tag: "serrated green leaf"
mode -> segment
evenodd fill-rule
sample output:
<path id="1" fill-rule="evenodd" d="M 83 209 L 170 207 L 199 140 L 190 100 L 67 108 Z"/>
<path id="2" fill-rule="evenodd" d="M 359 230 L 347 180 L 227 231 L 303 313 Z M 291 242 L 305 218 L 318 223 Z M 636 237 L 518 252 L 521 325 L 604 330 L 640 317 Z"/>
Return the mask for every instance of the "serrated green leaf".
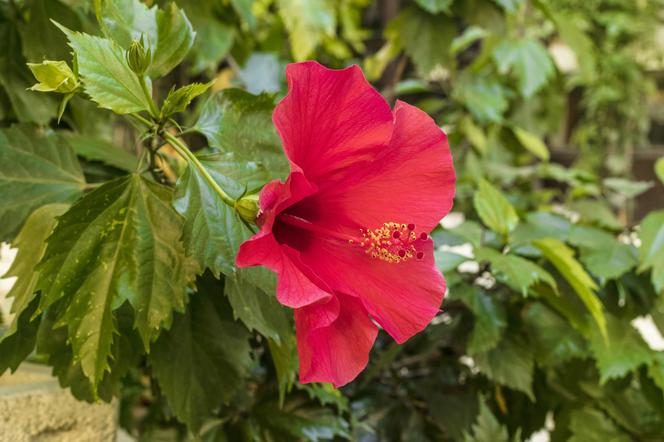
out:
<path id="1" fill-rule="evenodd" d="M 124 114 L 150 110 L 150 99 L 144 94 L 137 76 L 126 64 L 124 51 L 118 44 L 111 40 L 69 30 L 63 27 L 59 26 L 68 38 L 69 44 L 76 54 L 78 62 L 79 73 L 83 83 L 85 92 L 101 107 L 109 109 L 120 114 Z M 151 83 L 146 79 L 148 86 L 148 92 L 151 93 Z"/>
<path id="2" fill-rule="evenodd" d="M 238 160 L 251 161 L 258 159 L 266 166 L 269 172 L 269 178 L 282 178 L 286 176 L 289 170 L 289 166 L 283 153 L 279 139 L 272 123 L 271 117 L 274 106 L 273 96 L 266 94 L 254 95 L 238 89 L 227 89 L 211 97 L 206 103 L 194 128 L 206 137 L 210 146 L 228 152 L 233 152 Z"/>
<path id="3" fill-rule="evenodd" d="M 484 224 L 492 230 L 506 238 L 513 229 L 518 225 L 519 219 L 515 209 L 501 192 L 486 180 L 479 181 L 479 188 L 473 197 L 474 206 L 480 218 Z"/>
<path id="4" fill-rule="evenodd" d="M 533 241 L 533 245 L 538 248 L 546 259 L 550 261 L 570 285 L 591 314 L 599 329 L 602 336 L 607 337 L 606 320 L 603 313 L 602 304 L 595 293 L 597 286 L 594 280 L 587 274 L 582 266 L 574 257 L 574 252 L 562 242 L 556 239 L 549 238 Z"/>
<path id="5" fill-rule="evenodd" d="M 287 393 L 289 392 L 294 384 L 297 375 L 298 367 L 297 342 L 294 334 L 291 334 L 281 337 L 280 342 L 278 343 L 270 339 L 268 341 L 270 352 L 275 369 L 277 382 L 279 390 L 279 403 L 283 404 Z"/>
<path id="6" fill-rule="evenodd" d="M 615 241 L 601 248 L 595 249 L 582 249 L 581 254 L 581 261 L 588 269 L 591 273 L 603 280 L 616 279 L 618 278 L 633 268 L 638 264 L 637 251 L 633 246 Z"/>
<path id="7" fill-rule="evenodd" d="M 535 400 L 532 388 L 534 365 L 534 357 L 532 353 L 533 349 L 525 342 L 523 338 L 510 334 L 506 334 L 497 345 L 490 350 L 479 354 L 471 354 L 480 371 L 493 381 L 524 393 L 533 401 Z"/>
<path id="8" fill-rule="evenodd" d="M 41 92 L 55 92 L 67 94 L 75 91 L 78 87 L 78 82 L 73 72 L 66 62 L 62 61 L 56 61 L 46 60 L 38 64 L 34 63 L 28 63 L 27 65 L 34 75 L 38 82 L 29 89 Z"/>
<path id="9" fill-rule="evenodd" d="M 70 208 L 68 204 L 48 204 L 37 209 L 29 216 L 18 235 L 11 245 L 19 250 L 10 267 L 3 278 L 13 277 L 17 278 L 6 296 L 8 298 L 13 298 L 11 312 L 17 315 L 4 336 L 8 336 L 16 332 L 20 314 L 27 308 L 37 295 L 36 287 L 38 278 L 38 273 L 35 268 L 41 259 L 46 248 L 46 239 L 51 233 L 56 223 L 56 219 Z"/>
<path id="10" fill-rule="evenodd" d="M 554 66 L 545 47 L 537 40 L 524 38 L 520 40 L 503 40 L 501 44 L 494 50 L 493 57 L 499 69 L 502 73 L 506 73 L 511 70 L 517 78 L 519 85 L 519 90 L 522 96 L 527 98 L 531 96 L 545 85 L 554 74 Z"/>
<path id="11" fill-rule="evenodd" d="M 587 406 L 586 408 L 576 410 L 572 412 L 570 419 L 570 429 L 572 433 L 571 437 L 568 442 L 628 442 L 632 440 L 628 435 L 624 433 L 602 412 Z"/>
<path id="12" fill-rule="evenodd" d="M 137 170 L 138 164 L 138 158 L 127 150 L 119 147 L 103 139 L 93 136 L 86 135 L 75 132 L 63 132 L 58 132 L 59 136 L 63 137 L 78 155 L 88 160 L 99 161 L 127 172 L 133 172 Z"/>
<path id="13" fill-rule="evenodd" d="M 648 365 L 654 361 L 655 354 L 643 340 L 638 331 L 632 327 L 630 323 L 619 319 L 611 315 L 607 315 L 607 340 L 594 330 L 590 337 L 590 346 L 596 360 L 596 364 L 600 373 L 600 382 L 604 383 L 611 379 L 622 377 L 643 365 Z"/>
<path id="14" fill-rule="evenodd" d="M 486 352 L 494 348 L 500 341 L 507 324 L 507 318 L 505 308 L 493 298 L 475 287 L 456 290 L 454 296 L 459 298 L 474 313 L 474 321 L 473 330 L 468 343 L 468 351 L 472 353 L 479 353 Z"/>
<path id="15" fill-rule="evenodd" d="M 404 10 L 389 26 L 389 31 L 397 33 L 406 53 L 410 56 L 421 75 L 426 77 L 435 69 L 440 67 L 449 69 L 455 61 L 448 49 L 456 33 L 456 28 L 452 19 L 444 15 L 432 15 L 419 8 L 412 7 Z"/>
<path id="16" fill-rule="evenodd" d="M 0 240 L 8 240 L 12 239 L 30 213 L 35 209 L 45 204 L 71 202 L 82 193 L 85 183 L 82 171 L 74 152 L 62 138 L 49 131 L 40 131 L 29 125 L 15 125 L 10 128 L 0 129 L 0 193 L 7 196 L 0 208 Z"/>
<path id="17" fill-rule="evenodd" d="M 485 401 L 480 400 L 479 412 L 475 423 L 473 424 L 471 433 L 465 432 L 464 435 L 464 442 L 509 442 L 508 429 L 501 425 L 484 402 Z"/>
<path id="18" fill-rule="evenodd" d="M 175 415 L 193 431 L 197 431 L 205 420 L 215 408 L 229 401 L 233 394 L 243 387 L 243 377 L 247 374 L 251 360 L 250 356 L 249 335 L 246 330 L 224 313 L 223 298 L 215 289 L 216 284 L 212 283 L 211 287 L 199 283 L 199 292 L 193 295 L 185 313 L 176 315 L 170 330 L 163 333 L 153 346 L 148 359 L 162 391 Z"/>
<path id="19" fill-rule="evenodd" d="M 559 365 L 575 357 L 584 358 L 587 351 L 587 346 L 583 337 L 575 331 L 566 319 L 541 303 L 535 303 L 528 306 L 524 311 L 523 315 L 526 328 L 532 341 L 536 359 L 541 365 L 551 367 Z"/>
<path id="20" fill-rule="evenodd" d="M 96 387 L 92 386 L 89 380 L 83 372 L 80 359 L 75 356 L 69 341 L 66 327 L 55 327 L 58 309 L 62 306 L 57 304 L 43 313 L 37 335 L 36 352 L 45 363 L 53 368 L 52 374 L 57 377 L 61 388 L 69 388 L 71 392 L 77 399 L 92 403 L 100 399 L 109 402 L 120 394 L 120 381 L 132 367 L 136 367 L 142 354 L 142 345 L 139 338 L 133 332 L 133 315 L 127 303 L 116 312 L 119 333 L 114 339 L 111 351 L 112 355 L 110 359 L 111 370 L 105 373 L 103 378 Z"/>
<path id="21" fill-rule="evenodd" d="M 178 89 L 171 89 L 163 104 L 161 112 L 162 116 L 167 117 L 179 112 L 183 112 L 188 107 L 192 100 L 206 92 L 212 85 L 212 82 L 208 83 L 193 83 L 182 87 Z"/>
<path id="22" fill-rule="evenodd" d="M 657 292 L 662 292 L 664 289 L 664 211 L 658 211 L 648 214 L 641 224 L 639 232 L 639 236 L 641 240 L 641 246 L 639 250 L 639 258 L 640 260 L 639 271 L 651 270 L 651 280 Z"/>
<path id="23" fill-rule="evenodd" d="M 335 33 L 336 19 L 334 4 L 329 0 L 277 0 L 278 11 L 288 32 L 294 61 L 302 61 L 308 58 L 326 37 L 333 37 Z"/>
<path id="24" fill-rule="evenodd" d="M 292 333 L 287 310 L 279 304 L 274 295 L 274 289 L 267 293 L 257 286 L 255 281 L 266 277 L 274 279 L 274 275 L 261 275 L 265 273 L 269 274 L 273 273 L 264 268 L 252 268 L 250 269 L 239 269 L 235 277 L 225 279 L 224 292 L 232 306 L 235 318 L 241 320 L 249 329 L 257 331 L 277 344 L 281 344 L 282 337 L 286 338 L 288 334 Z"/>
<path id="25" fill-rule="evenodd" d="M 657 160 L 655 164 L 655 172 L 660 181 L 664 184 L 664 157 L 662 157 Z"/>
<path id="26" fill-rule="evenodd" d="M 209 268 L 216 277 L 221 273 L 232 276 L 236 273 L 235 260 L 240 244 L 254 233 L 244 222 L 233 207 L 228 206 L 215 191 L 205 175 L 191 163 L 176 183 L 173 206 L 185 218 L 184 231 L 184 241 L 187 253 L 199 262 L 201 269 Z M 229 176 L 225 173 L 241 174 L 247 170 L 239 167 L 227 168 L 227 163 L 218 161 L 219 156 L 200 159 L 200 163 L 210 177 L 234 196 L 242 189 L 246 189 L 249 183 L 236 181 L 235 176 Z M 247 177 L 250 183 L 251 176 Z"/>
<path id="27" fill-rule="evenodd" d="M 552 289 L 557 290 L 557 285 L 553 277 L 545 270 L 533 262 L 515 255 L 506 255 L 489 248 L 480 248 L 475 250 L 475 256 L 478 261 L 488 261 L 491 265 L 492 270 L 496 275 L 499 280 L 526 296 L 531 285 L 537 282 L 542 282 L 548 284 Z"/>
<path id="28" fill-rule="evenodd" d="M 94 385 L 99 383 L 107 369 L 116 322 L 113 312 L 126 301 L 133 307 L 135 319 L 134 326 L 140 334 L 145 347 L 158 335 L 159 328 L 170 324 L 173 310 L 183 310 L 186 299 L 186 286 L 193 272 L 191 264 L 185 257 L 181 239 L 183 222 L 170 206 L 172 191 L 168 188 L 148 181 L 139 175 L 133 174 L 107 183 L 84 197 L 59 219 L 58 224 L 48 241 L 46 252 L 38 268 L 40 275 L 38 286 L 43 294 L 40 310 L 45 309 L 61 299 L 65 300 L 67 308 L 59 317 L 59 324 L 67 324 L 72 347 L 84 373 Z"/>
<path id="29" fill-rule="evenodd" d="M 541 160 L 548 161 L 549 159 L 549 151 L 546 145 L 538 136 L 518 127 L 513 127 L 512 129 L 520 144 L 526 149 Z"/>

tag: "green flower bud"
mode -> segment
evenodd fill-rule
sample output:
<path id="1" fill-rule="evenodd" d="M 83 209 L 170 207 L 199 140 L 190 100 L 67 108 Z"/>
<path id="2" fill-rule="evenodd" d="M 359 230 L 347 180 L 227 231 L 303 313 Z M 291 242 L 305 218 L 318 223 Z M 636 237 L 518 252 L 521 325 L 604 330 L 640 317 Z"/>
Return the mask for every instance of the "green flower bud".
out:
<path id="1" fill-rule="evenodd" d="M 253 195 L 248 195 L 241 198 L 235 202 L 235 209 L 243 220 L 251 223 L 255 223 L 259 210 L 258 200 L 259 198 L 258 194 L 251 194 Z"/>
<path id="2" fill-rule="evenodd" d="M 139 75 L 144 75 L 148 68 L 151 62 L 151 51 L 149 47 L 146 51 L 143 35 L 142 34 L 140 40 L 133 40 L 129 48 L 126 52 L 126 60 L 128 65 L 132 71 Z"/>
<path id="3" fill-rule="evenodd" d="M 79 86 L 79 82 L 76 75 L 65 61 L 56 61 L 46 60 L 41 63 L 29 63 L 27 64 L 38 82 L 29 89 L 41 92 L 53 92 L 65 94 L 70 94 L 76 91 Z"/>

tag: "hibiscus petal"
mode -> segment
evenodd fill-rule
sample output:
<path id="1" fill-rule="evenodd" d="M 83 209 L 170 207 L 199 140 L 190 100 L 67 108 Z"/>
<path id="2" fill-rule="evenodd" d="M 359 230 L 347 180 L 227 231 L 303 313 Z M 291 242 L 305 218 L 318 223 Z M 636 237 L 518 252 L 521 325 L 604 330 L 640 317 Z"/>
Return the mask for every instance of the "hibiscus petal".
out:
<path id="1" fill-rule="evenodd" d="M 285 184 L 277 180 L 268 183 L 261 192 L 260 198 L 261 208 L 264 212 L 260 216 L 261 231 L 248 240 L 241 244 L 236 260 L 236 266 L 243 267 L 262 265 L 277 273 L 277 299 L 285 306 L 296 308 L 331 298 L 330 290 L 325 285 L 302 261 L 297 251 L 287 246 L 279 244 L 272 232 L 275 217 L 281 210 L 298 201 L 315 191 L 315 187 L 311 185 L 301 173 L 295 172 L 290 174 Z"/>
<path id="2" fill-rule="evenodd" d="M 388 104 L 366 80 L 360 68 L 355 65 L 342 70 L 328 69 L 314 61 L 287 65 L 286 73 L 290 93 L 276 106 L 273 116 L 273 121 L 281 137 L 286 154 L 292 163 L 300 167 L 309 180 L 317 184 L 328 181 L 335 175 L 337 180 L 344 175 L 346 167 L 352 164 L 369 163 L 375 158 L 376 152 L 387 145 L 391 136 L 393 117 Z"/>
<path id="3" fill-rule="evenodd" d="M 343 224 L 351 234 L 356 234 L 359 228 L 374 229 L 388 222 L 415 224 L 417 231 L 429 233 L 451 209 L 454 197 L 455 173 L 446 135 L 425 112 L 398 100 L 394 110 L 394 132 L 388 148 L 384 149 L 370 165 L 350 168 L 346 179 L 333 186 L 321 186 L 321 190 L 297 204 L 292 210 L 314 223 L 337 229 Z"/>
<path id="4" fill-rule="evenodd" d="M 445 281 L 441 272 L 436 268 L 433 256 L 433 241 L 429 239 L 417 242 L 417 252 L 421 253 L 421 259 L 413 258 L 396 263 L 373 258 L 366 254 L 358 247 L 352 247 L 333 241 L 319 240 L 311 238 L 306 250 L 301 251 L 301 255 L 321 279 L 334 291 L 356 296 L 362 303 L 369 313 L 398 343 L 402 343 L 425 328 L 439 311 L 446 289 Z M 334 256 L 334 262 L 330 262 L 329 256 Z"/>
<path id="5" fill-rule="evenodd" d="M 358 300 L 350 296 L 339 294 L 324 304 L 317 304 L 296 310 L 295 315 L 301 383 L 320 382 L 332 382 L 337 388 L 353 380 L 367 366 L 369 354 L 377 335 L 377 328 L 368 317 L 367 312 Z"/>

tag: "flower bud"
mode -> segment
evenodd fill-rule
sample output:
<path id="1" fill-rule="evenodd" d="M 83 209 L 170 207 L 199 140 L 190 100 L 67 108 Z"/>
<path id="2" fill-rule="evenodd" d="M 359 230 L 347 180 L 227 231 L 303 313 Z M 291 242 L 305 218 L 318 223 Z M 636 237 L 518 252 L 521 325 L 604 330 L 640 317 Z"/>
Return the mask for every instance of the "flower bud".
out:
<path id="1" fill-rule="evenodd" d="M 248 195 L 241 198 L 235 202 L 235 209 L 243 220 L 251 223 L 255 223 L 259 210 L 258 200 L 259 198 L 258 194 L 251 194 L 253 195 Z"/>
<path id="2" fill-rule="evenodd" d="M 148 68 L 151 62 L 151 51 L 148 47 L 146 51 L 143 35 L 142 34 L 140 40 L 133 40 L 129 48 L 126 53 L 126 61 L 132 71 L 139 75 L 144 75 Z"/>
<path id="3" fill-rule="evenodd" d="M 34 76 L 39 81 L 29 89 L 41 92 L 53 92 L 65 94 L 74 93 L 80 85 L 76 73 L 69 67 L 65 61 L 56 61 L 46 60 L 39 64 L 31 63 L 27 64 Z"/>

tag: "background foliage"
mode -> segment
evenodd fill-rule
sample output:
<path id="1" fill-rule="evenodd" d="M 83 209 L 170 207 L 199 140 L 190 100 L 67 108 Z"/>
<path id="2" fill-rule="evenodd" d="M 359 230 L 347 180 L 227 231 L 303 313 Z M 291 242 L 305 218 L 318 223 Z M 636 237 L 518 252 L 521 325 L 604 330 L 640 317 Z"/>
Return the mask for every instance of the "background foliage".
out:
<path id="1" fill-rule="evenodd" d="M 13 320 L 7 320 L 0 344 L 0 372 L 15 368 L 27 358 L 50 365 L 62 384 L 83 401 L 121 399 L 123 428 L 142 440 L 270 440 L 519 441 L 546 427 L 554 441 L 664 440 L 664 352 L 647 344 L 632 323 L 647 321 L 664 333 L 664 210 L 635 213 L 635 197 L 645 192 L 661 206 L 664 160 L 648 160 L 645 181 L 635 181 L 637 159 L 649 152 L 650 118 L 657 120 L 656 75 L 662 56 L 657 41 L 663 7 L 660 1 L 604 0 L 381 0 L 179 0 L 174 3 L 131 0 L 0 0 L 0 217 L 0 238 L 19 250 L 7 277 L 18 277 L 11 291 Z M 367 370 L 346 389 L 297 384 L 292 315 L 274 300 L 274 277 L 266 270 L 233 268 L 237 246 L 253 232 L 217 190 L 223 188 L 232 200 L 257 190 L 269 179 L 286 176 L 287 166 L 270 119 L 274 103 L 285 93 L 284 64 L 312 58 L 334 68 L 357 62 L 388 100 L 403 99 L 428 111 L 449 134 L 459 178 L 454 214 L 435 233 L 437 262 L 450 286 L 441 315 L 423 332 L 401 347 L 381 333 Z"/>

